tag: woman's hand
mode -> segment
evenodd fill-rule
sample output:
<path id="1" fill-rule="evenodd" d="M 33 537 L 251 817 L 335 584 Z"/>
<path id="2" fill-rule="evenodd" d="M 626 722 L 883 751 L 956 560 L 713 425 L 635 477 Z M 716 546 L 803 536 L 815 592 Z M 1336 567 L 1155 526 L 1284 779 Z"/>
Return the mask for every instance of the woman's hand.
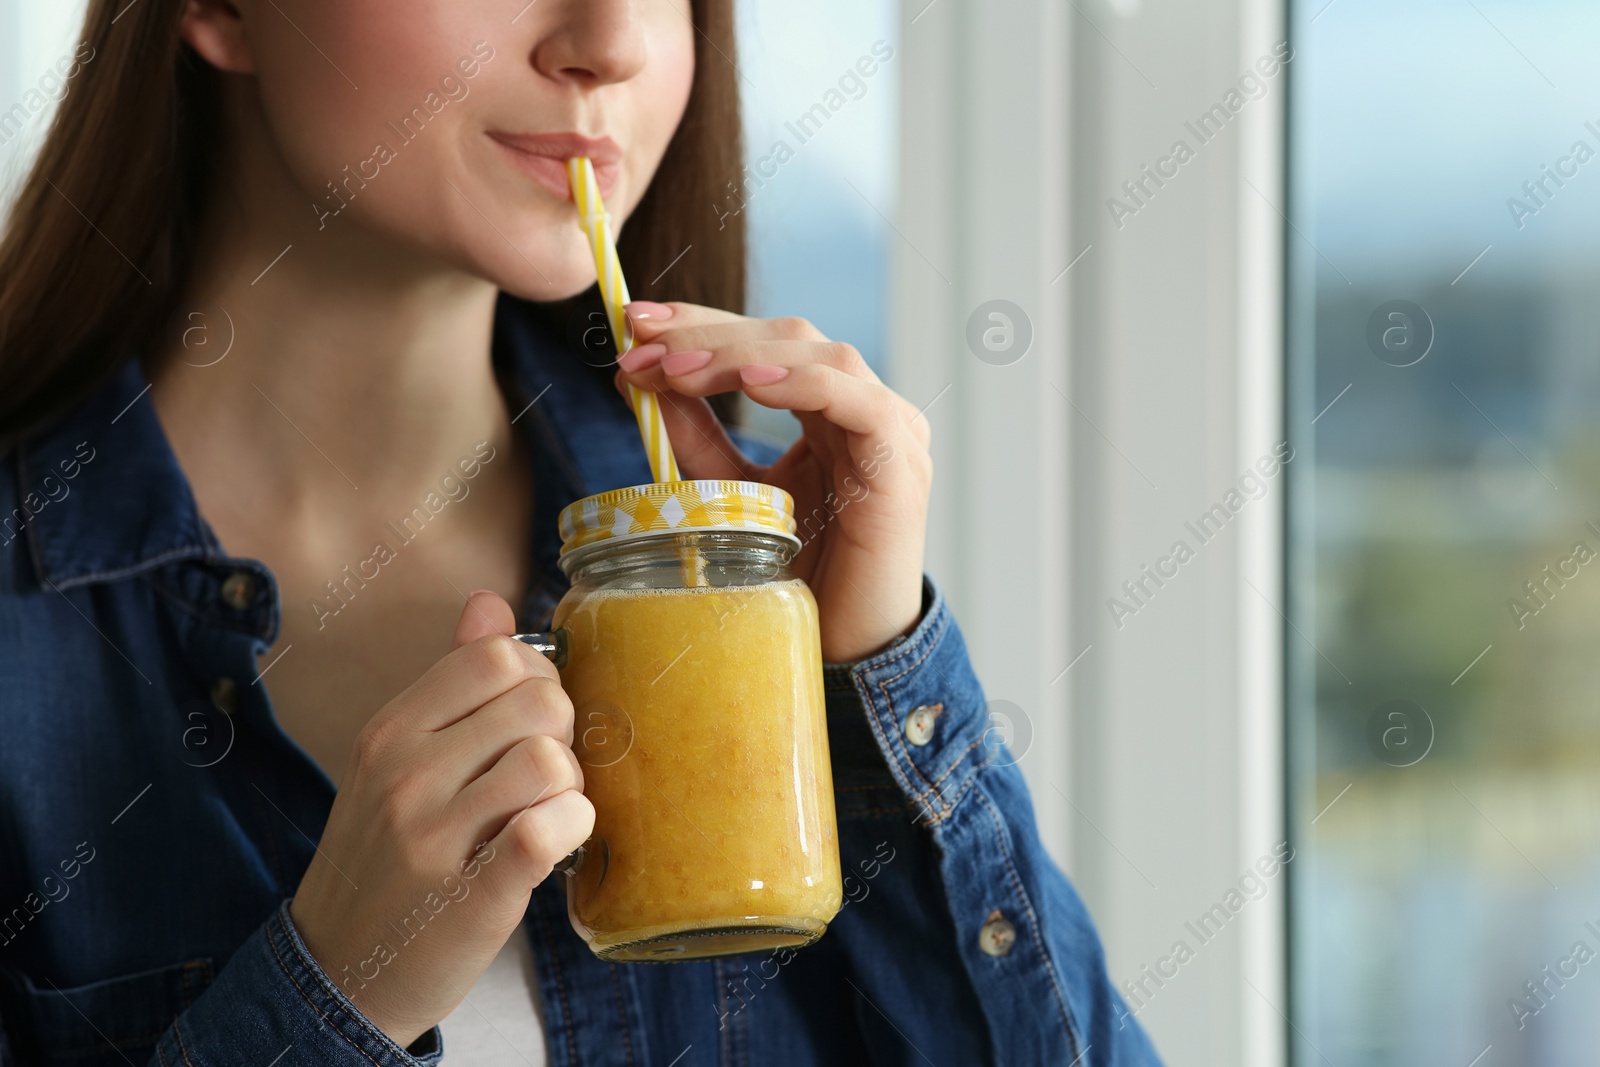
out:
<path id="1" fill-rule="evenodd" d="M 619 362 L 618 388 L 626 382 L 660 393 L 669 434 L 683 476 L 692 479 L 744 479 L 772 484 L 791 493 L 803 548 L 794 565 L 818 600 L 823 656 L 827 662 L 845 662 L 871 655 L 914 626 L 920 614 L 924 541 L 931 473 L 929 425 L 914 406 L 882 383 L 852 345 L 831 341 L 805 320 L 794 318 L 759 320 L 691 304 L 634 302 L 627 307 L 637 343 Z M 793 411 L 804 431 L 793 447 L 768 468 L 750 463 L 730 440 L 704 397 L 740 389 L 759 405 Z"/>
<path id="2" fill-rule="evenodd" d="M 291 903 L 290 914 L 312 956 L 366 1017 L 404 1048 L 437 1023 L 460 1002 L 524 916 L 533 888 L 592 832 L 595 816 L 573 751 L 573 708 L 549 660 L 506 634 L 514 633 L 514 615 L 505 601 L 491 592 L 472 594 L 458 622 L 453 650 L 373 716 L 358 736 L 317 851 Z"/>

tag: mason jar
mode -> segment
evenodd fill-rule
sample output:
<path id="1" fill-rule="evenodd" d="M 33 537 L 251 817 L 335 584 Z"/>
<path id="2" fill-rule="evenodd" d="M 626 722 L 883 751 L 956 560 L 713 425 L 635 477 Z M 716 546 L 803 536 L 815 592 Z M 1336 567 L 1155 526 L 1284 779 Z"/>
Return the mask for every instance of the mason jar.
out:
<path id="1" fill-rule="evenodd" d="M 561 512 L 562 568 L 572 585 L 555 610 L 553 634 L 518 636 L 554 657 L 575 710 L 574 750 L 584 770 L 584 792 L 596 810 L 594 835 L 567 866 L 569 917 L 575 929 L 599 957 L 623 961 L 671 961 L 798 947 L 819 938 L 842 903 L 841 872 L 825 716 L 818 612 L 812 593 L 789 567 L 799 548 L 789 494 L 772 486 L 744 481 L 680 481 L 631 487 L 584 498 Z"/>

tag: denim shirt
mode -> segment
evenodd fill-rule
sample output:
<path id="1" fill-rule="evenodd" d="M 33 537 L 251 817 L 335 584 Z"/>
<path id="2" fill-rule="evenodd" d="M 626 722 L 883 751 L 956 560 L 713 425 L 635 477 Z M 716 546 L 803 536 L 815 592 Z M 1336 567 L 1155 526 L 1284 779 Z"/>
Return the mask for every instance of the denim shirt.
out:
<path id="1" fill-rule="evenodd" d="M 287 910 L 335 799 L 333 781 L 277 724 L 256 657 L 275 642 L 282 608 L 273 575 L 260 561 L 230 557 L 206 523 L 155 415 L 140 364 L 132 359 L 68 415 L 0 459 L 0 1064 L 406 1067 L 437 1064 L 446 1053 L 438 1027 L 403 1049 L 364 1018 L 306 949 Z M 571 1067 L 850 1064 L 1148 1065 L 1159 1059 L 1107 977 L 1101 946 L 1080 899 L 1040 844 L 1024 779 L 994 734 L 959 631 L 936 584 L 925 579 L 923 613 L 913 631 L 870 659 L 825 665 L 826 707 L 846 902 L 824 937 L 803 950 L 647 966 L 598 960 L 568 925 L 563 875 L 535 888 L 526 917 L 551 1064 Z M 504 296 L 496 313 L 494 356 L 534 466 L 533 577 L 518 626 L 539 630 L 567 586 L 557 562 L 557 511 L 577 497 L 652 480 L 630 411 L 604 369 L 592 367 L 538 308 Z M 759 463 L 779 449 L 742 432 L 735 439 Z"/>

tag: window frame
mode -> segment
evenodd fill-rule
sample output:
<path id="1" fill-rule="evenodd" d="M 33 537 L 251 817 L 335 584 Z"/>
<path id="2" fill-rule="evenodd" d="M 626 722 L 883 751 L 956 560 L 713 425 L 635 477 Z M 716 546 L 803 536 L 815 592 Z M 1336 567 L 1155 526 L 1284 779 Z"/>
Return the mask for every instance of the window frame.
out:
<path id="1" fill-rule="evenodd" d="M 990 700 L 1011 700 L 1031 720 L 1021 767 L 1031 787 L 1042 838 L 1090 905 L 1118 985 L 1165 952 L 1191 919 L 1284 837 L 1283 482 L 1236 518 L 1230 543 L 1205 550 L 1195 571 L 1134 625 L 1110 627 L 1104 601 L 1133 569 L 1283 436 L 1285 78 L 1243 110 L 1163 205 L 1117 229 L 1105 199 L 1286 31 L 1284 5 L 1274 0 L 1215 0 L 1199 5 L 1051 5 L 1019 0 L 913 0 L 902 7 L 900 158 L 888 379 L 934 422 L 936 471 L 927 565 L 948 593 Z M 1159 1047 L 1180 1061 L 1270 1067 L 1286 1062 L 1285 877 L 1238 915 L 1237 933 L 1204 948 L 1138 1014 Z M 984 365 L 965 347 L 968 314 L 995 297 L 1014 301 L 1032 318 L 1033 348 L 1010 367 Z M 1149 388 L 1164 379 L 1198 382 L 1202 391 L 1177 405 Z M 1211 740 L 1201 753 L 1161 745 L 1158 739 L 1199 734 Z M 1156 491 L 1129 468 L 1148 465 Z"/>

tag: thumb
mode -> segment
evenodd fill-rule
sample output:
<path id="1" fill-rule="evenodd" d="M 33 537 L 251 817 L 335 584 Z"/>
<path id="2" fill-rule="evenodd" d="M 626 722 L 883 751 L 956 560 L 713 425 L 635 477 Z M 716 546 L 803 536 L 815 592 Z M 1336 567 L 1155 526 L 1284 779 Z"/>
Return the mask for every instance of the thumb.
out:
<path id="1" fill-rule="evenodd" d="M 490 590 L 476 590 L 470 593 L 458 621 L 452 644 L 452 651 L 489 634 L 512 634 L 516 632 L 516 622 L 514 613 L 506 600 Z"/>

